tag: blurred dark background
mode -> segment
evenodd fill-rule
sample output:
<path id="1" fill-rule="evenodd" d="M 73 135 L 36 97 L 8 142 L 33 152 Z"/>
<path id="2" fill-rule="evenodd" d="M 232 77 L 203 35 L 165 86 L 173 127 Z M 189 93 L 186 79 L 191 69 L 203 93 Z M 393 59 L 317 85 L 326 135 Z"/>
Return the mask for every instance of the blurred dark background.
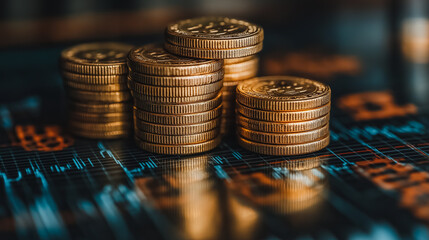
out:
<path id="1" fill-rule="evenodd" d="M 0 102 L 17 101 L 29 96 L 35 96 L 43 102 L 48 102 L 52 99 L 61 99 L 62 87 L 57 64 L 60 51 L 73 44 L 92 41 L 122 41 L 138 45 L 163 40 L 163 30 L 168 23 L 179 19 L 205 15 L 220 15 L 241 18 L 263 25 L 265 32 L 264 49 L 261 55 L 260 75 L 290 74 L 314 78 L 318 80 L 330 82 L 336 95 L 351 92 L 389 90 L 395 93 L 398 102 L 412 102 L 424 106 L 428 106 L 429 98 L 428 62 L 429 56 L 429 4 L 427 0 L 305 0 L 298 1 L 274 0 L 214 0 L 184 1 L 162 0 L 151 1 L 145 0 L 125 0 L 121 1 L 105 0 L 2 0 L 0 4 Z M 51 109 L 58 109 L 58 101 L 54 101 Z"/>

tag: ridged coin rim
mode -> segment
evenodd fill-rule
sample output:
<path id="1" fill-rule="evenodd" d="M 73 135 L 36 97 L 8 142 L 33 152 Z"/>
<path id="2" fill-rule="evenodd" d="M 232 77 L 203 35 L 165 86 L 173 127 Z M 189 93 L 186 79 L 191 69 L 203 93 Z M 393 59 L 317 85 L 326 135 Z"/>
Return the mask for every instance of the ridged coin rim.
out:
<path id="1" fill-rule="evenodd" d="M 135 131 L 135 136 L 143 141 L 152 143 L 156 144 L 175 145 L 191 144 L 195 144 L 207 141 L 212 139 L 218 136 L 220 133 L 219 127 L 205 132 L 188 135 L 168 135 L 156 134 L 143 131 L 137 128 Z"/>
<path id="2" fill-rule="evenodd" d="M 221 105 L 209 111 L 189 114 L 173 115 L 162 114 L 147 112 L 134 107 L 133 111 L 136 118 L 140 119 L 146 122 L 149 122 L 170 125 L 195 124 L 209 121 L 218 117 L 222 114 L 222 107 Z"/>
<path id="3" fill-rule="evenodd" d="M 322 117 L 323 116 L 330 112 L 330 103 L 329 103 L 318 108 L 311 109 L 298 111 L 268 111 L 250 108 L 243 105 L 236 101 L 236 108 L 239 113 L 247 117 L 252 119 L 272 122 L 293 122 L 310 120 Z"/>
<path id="4" fill-rule="evenodd" d="M 134 117 L 134 126 L 142 131 L 165 135 L 182 135 L 195 134 L 208 131 L 221 126 L 221 118 L 219 117 L 212 120 L 206 122 L 194 124 L 180 125 L 166 125 L 147 122 L 141 120 Z"/>
<path id="5" fill-rule="evenodd" d="M 157 86 L 169 86 L 174 87 L 191 86 L 204 85 L 216 82 L 222 79 L 224 75 L 224 71 L 225 70 L 221 69 L 215 72 L 198 75 L 184 76 L 157 76 L 144 74 L 133 71 L 129 72 L 129 76 L 132 80 L 143 84 Z"/>
<path id="6" fill-rule="evenodd" d="M 311 142 L 302 144 L 290 145 L 277 145 L 258 143 L 248 140 L 238 136 L 238 141 L 239 145 L 248 150 L 254 152 L 261 154 L 267 155 L 284 156 L 297 155 L 306 154 L 314 152 L 321 150 L 329 145 L 330 139 L 329 135 L 325 137 L 316 141 Z"/>
<path id="7" fill-rule="evenodd" d="M 309 131 L 323 126 L 329 123 L 330 115 L 329 113 L 321 117 L 311 120 L 306 121 L 292 122 L 271 122 L 251 119 L 240 114 L 236 114 L 237 120 L 237 125 L 238 125 L 251 130 L 263 132 L 279 133 L 283 133 L 300 132 Z"/>
<path id="8" fill-rule="evenodd" d="M 250 46 L 241 48 L 223 49 L 210 49 L 190 48 L 173 45 L 165 41 L 164 45 L 165 49 L 170 52 L 177 55 L 196 58 L 203 59 L 223 59 L 236 58 L 243 57 L 256 54 L 262 50 L 263 46 L 262 42 L 255 45 Z"/>

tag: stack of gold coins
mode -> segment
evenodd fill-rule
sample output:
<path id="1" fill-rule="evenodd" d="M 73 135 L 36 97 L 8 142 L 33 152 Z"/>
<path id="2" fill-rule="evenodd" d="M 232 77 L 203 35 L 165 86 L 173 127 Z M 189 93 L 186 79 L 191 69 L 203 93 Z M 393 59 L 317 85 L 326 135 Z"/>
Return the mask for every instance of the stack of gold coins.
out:
<path id="1" fill-rule="evenodd" d="M 147 151 L 162 154 L 193 154 L 211 150 L 220 143 L 220 118 L 222 111 L 222 102 L 221 91 L 223 84 L 223 62 L 219 60 L 202 60 L 176 56 L 166 52 L 161 44 L 149 44 L 131 50 L 128 56 L 129 74 L 129 86 L 134 99 L 134 111 L 135 139 L 138 146 Z"/>
<path id="2" fill-rule="evenodd" d="M 325 148 L 329 143 L 329 124 L 330 102 L 331 91 L 329 87 L 322 83 L 307 79 L 285 76 L 267 76 L 244 81 L 237 86 L 237 103 L 236 107 L 237 115 L 237 132 L 240 145 L 247 149 L 258 153 L 270 155 L 296 155 L 314 152 Z"/>
<path id="3" fill-rule="evenodd" d="M 243 80 L 247 80 L 256 76 L 258 71 L 259 58 L 255 55 L 252 56 L 242 57 L 243 58 L 225 59 L 224 62 L 224 69 L 225 73 L 224 77 L 223 98 L 223 108 L 221 129 L 221 133 L 225 135 L 229 134 L 234 132 L 235 121 L 235 107 L 236 97 L 235 99 L 237 85 Z"/>
<path id="4" fill-rule="evenodd" d="M 68 109 L 69 116 L 68 123 L 70 132 L 80 137 L 103 139 L 118 138 L 126 136 L 131 132 L 132 126 L 132 109 L 131 97 L 127 85 L 127 75 L 128 71 L 126 63 L 126 55 L 133 46 L 125 44 L 109 42 L 107 43 L 91 43 L 78 45 L 67 49 L 62 52 L 60 60 L 61 71 L 68 99 Z"/>
<path id="5" fill-rule="evenodd" d="M 258 67 L 258 58 L 254 55 L 262 50 L 263 40 L 264 37 L 263 30 L 260 26 L 241 20 L 224 17 L 200 17 L 202 18 L 187 19 L 167 26 L 166 31 L 166 41 L 165 46 L 166 50 L 172 53 L 183 56 L 206 59 L 225 59 L 225 69 L 223 97 L 222 133 L 232 132 L 230 127 L 235 125 L 234 115 L 235 89 L 239 81 L 251 78 L 256 76 Z"/>

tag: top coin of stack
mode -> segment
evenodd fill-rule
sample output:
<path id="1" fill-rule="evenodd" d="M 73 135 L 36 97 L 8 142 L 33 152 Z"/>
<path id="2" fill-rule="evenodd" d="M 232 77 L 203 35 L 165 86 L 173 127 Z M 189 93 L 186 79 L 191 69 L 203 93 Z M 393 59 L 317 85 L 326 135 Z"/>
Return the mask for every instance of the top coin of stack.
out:
<path id="1" fill-rule="evenodd" d="M 222 99 L 221 92 L 223 81 L 223 62 L 219 60 L 202 60 L 176 56 L 166 52 L 160 44 L 148 44 L 131 50 L 128 56 L 128 64 L 130 69 L 129 78 L 129 84 L 134 100 L 135 139 L 137 144 L 143 149 L 160 154 L 192 154 L 207 151 L 217 146 L 220 142 L 219 131 Z"/>
<path id="2" fill-rule="evenodd" d="M 107 43 L 95 43 L 83 44 L 72 47 L 65 50 L 61 53 L 60 65 L 64 82 L 68 96 L 69 113 L 70 117 L 69 122 L 69 126 L 72 133 L 79 136 L 93 138 L 116 138 L 128 135 L 131 129 L 131 97 L 126 82 L 127 80 L 126 75 L 128 71 L 126 63 L 126 56 L 132 46 L 126 44 L 109 42 Z"/>
<path id="3" fill-rule="evenodd" d="M 256 54 L 262 49 L 263 33 L 263 29 L 257 25 L 241 20 L 224 17 L 202 17 L 179 21 L 175 23 L 168 25 L 165 32 L 166 39 L 165 46 L 166 50 L 172 53 L 183 56 L 207 59 L 224 59 L 239 58 Z"/>
<path id="4" fill-rule="evenodd" d="M 329 144 L 329 119 L 331 90 L 327 85 L 307 79 L 285 76 L 267 76 L 244 81 L 237 86 L 237 107 L 238 117 L 237 121 L 238 125 L 237 131 L 240 145 L 249 150 L 259 153 L 270 155 L 296 155 L 308 153 L 320 150 Z"/>

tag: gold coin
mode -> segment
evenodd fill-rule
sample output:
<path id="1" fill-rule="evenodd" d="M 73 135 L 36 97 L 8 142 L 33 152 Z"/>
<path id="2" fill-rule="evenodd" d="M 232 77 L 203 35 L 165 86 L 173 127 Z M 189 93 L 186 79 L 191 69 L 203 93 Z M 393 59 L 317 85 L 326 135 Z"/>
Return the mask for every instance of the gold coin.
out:
<path id="1" fill-rule="evenodd" d="M 134 105 L 138 108 L 145 111 L 149 112 L 165 114 L 188 114 L 208 111 L 213 109 L 219 106 L 222 102 L 221 94 L 219 93 L 215 98 L 205 101 L 198 102 L 185 104 L 162 104 L 144 101 L 135 100 Z"/>
<path id="2" fill-rule="evenodd" d="M 115 75 L 126 74 L 128 71 L 126 63 L 126 58 L 127 54 L 133 46 L 126 44 L 111 42 L 107 42 L 103 43 L 93 43 L 81 44 L 64 50 L 61 54 L 61 68 L 66 71 L 83 74 L 98 75 Z"/>
<path id="3" fill-rule="evenodd" d="M 91 113 L 75 111 L 69 111 L 69 115 L 71 119 L 74 119 L 79 120 L 83 122 L 94 123 L 103 123 L 121 121 L 131 122 L 132 117 L 131 112 L 113 113 Z"/>
<path id="4" fill-rule="evenodd" d="M 124 122 L 120 121 L 118 122 L 98 123 L 93 123 L 83 122 L 74 120 L 70 120 L 69 123 L 70 128 L 74 129 L 85 130 L 93 132 L 100 132 L 105 131 L 109 132 L 120 131 L 130 131 L 132 128 L 132 124 L 129 122 Z"/>
<path id="5" fill-rule="evenodd" d="M 161 124 L 172 125 L 193 124 L 206 122 L 216 118 L 221 115 L 223 107 L 219 106 L 214 109 L 209 111 L 198 113 L 189 114 L 171 115 L 154 113 L 148 112 L 138 109 L 134 106 L 134 113 L 137 118 L 142 120 L 146 122 L 149 122 Z"/>
<path id="6" fill-rule="evenodd" d="M 126 112 L 131 112 L 132 110 L 132 106 L 133 106 L 131 102 L 113 103 L 85 103 L 73 101 L 69 101 L 68 104 L 71 110 L 92 113 L 105 113 Z"/>
<path id="7" fill-rule="evenodd" d="M 256 76 L 258 72 L 258 68 L 254 68 L 248 70 L 235 73 L 229 73 L 224 75 L 224 82 L 235 81 L 240 81 L 247 80 Z"/>
<path id="8" fill-rule="evenodd" d="M 197 86 L 177 87 L 166 87 L 146 85 L 130 80 L 129 85 L 130 89 L 135 93 L 143 94 L 143 95 L 172 97 L 189 97 L 209 94 L 214 92 L 218 92 L 222 89 L 223 85 L 223 81 L 221 80 L 210 84 Z"/>
<path id="9" fill-rule="evenodd" d="M 314 141 L 323 137 L 329 134 L 329 125 L 322 126 L 323 127 L 308 131 L 296 133 L 268 133 L 250 130 L 242 127 L 238 127 L 237 131 L 239 135 L 251 141 L 262 143 L 278 145 L 288 145 L 305 143 Z"/>
<path id="10" fill-rule="evenodd" d="M 259 110 L 247 107 L 244 106 L 236 101 L 236 108 L 238 112 L 247 117 L 257 120 L 276 122 L 296 122 L 310 120 L 322 117 L 330 112 L 330 103 L 329 103 L 318 108 L 311 109 L 299 111 L 271 111 Z"/>
<path id="11" fill-rule="evenodd" d="M 87 84 L 103 84 L 101 85 L 108 84 L 126 84 L 127 82 L 127 75 L 96 75 L 90 75 L 80 74 L 64 71 L 60 73 L 65 80 Z"/>
<path id="12" fill-rule="evenodd" d="M 127 137 L 129 136 L 131 132 L 129 129 L 124 131 L 123 130 L 119 131 L 90 131 L 86 130 L 76 129 L 69 128 L 69 131 L 74 135 L 86 138 L 97 139 L 114 139 Z"/>
<path id="13" fill-rule="evenodd" d="M 165 135 L 188 135 L 200 133 L 205 132 L 211 130 L 220 126 L 221 122 L 221 118 L 217 118 L 206 122 L 196 124 L 182 125 L 166 125 L 146 122 L 136 118 L 134 118 L 134 123 L 135 127 L 143 131 L 148 132 Z"/>
<path id="14" fill-rule="evenodd" d="M 245 71 L 250 71 L 256 69 L 258 69 L 259 59 L 258 57 L 253 56 L 250 60 L 243 62 L 233 64 L 225 65 L 224 64 L 224 68 L 225 74 L 238 73 Z"/>
<path id="15" fill-rule="evenodd" d="M 237 124 L 245 128 L 256 131 L 264 132 L 283 133 L 298 132 L 309 131 L 314 129 L 319 128 L 325 125 L 329 122 L 329 113 L 321 117 L 311 120 L 306 121 L 292 122 L 270 122 L 251 119 L 244 116 L 240 114 L 237 114 Z"/>
<path id="16" fill-rule="evenodd" d="M 249 107 L 257 109 L 275 111 L 283 111 L 300 110 L 316 108 L 327 104 L 330 100 L 331 92 L 330 87 L 322 83 L 307 79 L 287 76 L 268 76 L 266 77 L 260 77 L 240 83 L 237 89 L 237 100 L 242 104 Z"/>
<path id="17" fill-rule="evenodd" d="M 213 83 L 223 79 L 224 71 L 223 69 L 216 71 L 216 72 L 198 75 L 184 76 L 158 76 L 142 74 L 137 72 L 133 71 L 129 73 L 129 77 L 134 81 L 144 84 L 148 85 L 169 87 L 174 86 L 172 87 L 194 86 L 205 85 Z"/>
<path id="18" fill-rule="evenodd" d="M 190 135 L 163 135 L 145 132 L 135 128 L 135 136 L 145 142 L 148 142 L 158 144 L 175 145 L 190 144 L 194 144 L 204 142 L 213 139 L 219 135 L 219 128 L 216 128 L 209 131 Z"/>
<path id="19" fill-rule="evenodd" d="M 232 18 L 222 17 L 201 17 L 199 18 L 187 19 L 168 25 L 166 29 L 166 41 L 167 41 L 175 45 L 193 48 L 216 49 L 228 49 L 245 47 L 255 45 L 263 41 L 264 35 L 262 27 L 245 21 Z"/>
<path id="20" fill-rule="evenodd" d="M 182 76 L 197 75 L 215 72 L 221 69 L 223 65 L 223 61 L 219 60 L 205 60 L 188 58 L 174 55 L 165 51 L 161 44 L 148 44 L 131 50 L 128 56 L 128 63 L 130 68 L 135 71 L 145 74 L 163 76 Z"/>
<path id="21" fill-rule="evenodd" d="M 152 96 L 135 93 L 132 92 L 134 98 L 136 98 L 136 101 L 146 101 L 155 103 L 174 104 L 184 104 L 205 101 L 215 98 L 219 93 L 220 92 L 213 92 L 208 94 L 195 96 L 185 97 L 168 97 Z"/>
<path id="22" fill-rule="evenodd" d="M 224 81 L 223 84 L 223 91 L 227 92 L 234 93 L 236 92 L 236 88 L 240 81 Z"/>
<path id="23" fill-rule="evenodd" d="M 128 87 L 126 83 L 118 84 L 106 84 L 102 85 L 98 84 L 87 84 L 71 81 L 64 81 L 65 86 L 75 89 L 80 90 L 86 91 L 105 92 L 124 91 L 128 91 Z"/>
<path id="24" fill-rule="evenodd" d="M 270 155 L 284 156 L 291 155 L 298 155 L 310 153 L 318 151 L 328 146 L 329 144 L 329 135 L 325 137 L 316 141 L 302 144 L 290 145 L 279 145 L 258 143 L 251 141 L 245 139 L 239 136 L 238 137 L 238 141 L 241 146 L 247 150 L 261 154 Z"/>
<path id="25" fill-rule="evenodd" d="M 167 51 L 177 55 L 195 58 L 204 59 L 223 59 L 243 57 L 256 54 L 262 50 L 263 46 L 262 42 L 255 45 L 240 48 L 228 49 L 212 49 L 190 48 L 174 45 L 164 42 L 164 47 Z"/>
<path id="26" fill-rule="evenodd" d="M 156 144 L 145 142 L 137 138 L 135 138 L 137 146 L 147 151 L 159 154 L 177 155 L 175 154 L 186 155 L 193 154 L 205 152 L 213 149 L 221 143 L 221 138 L 219 134 L 219 136 L 211 140 L 204 142 L 195 144 L 173 145 L 166 145 Z"/>
<path id="27" fill-rule="evenodd" d="M 107 102 L 114 103 L 125 102 L 131 100 L 131 95 L 129 91 L 106 92 L 97 92 L 85 91 L 73 89 L 67 89 L 68 96 L 71 98 L 81 102 Z"/>
<path id="28" fill-rule="evenodd" d="M 228 65 L 233 64 L 244 62 L 250 60 L 256 56 L 257 55 L 252 55 L 250 56 L 249 56 L 238 58 L 224 59 L 224 65 Z"/>

